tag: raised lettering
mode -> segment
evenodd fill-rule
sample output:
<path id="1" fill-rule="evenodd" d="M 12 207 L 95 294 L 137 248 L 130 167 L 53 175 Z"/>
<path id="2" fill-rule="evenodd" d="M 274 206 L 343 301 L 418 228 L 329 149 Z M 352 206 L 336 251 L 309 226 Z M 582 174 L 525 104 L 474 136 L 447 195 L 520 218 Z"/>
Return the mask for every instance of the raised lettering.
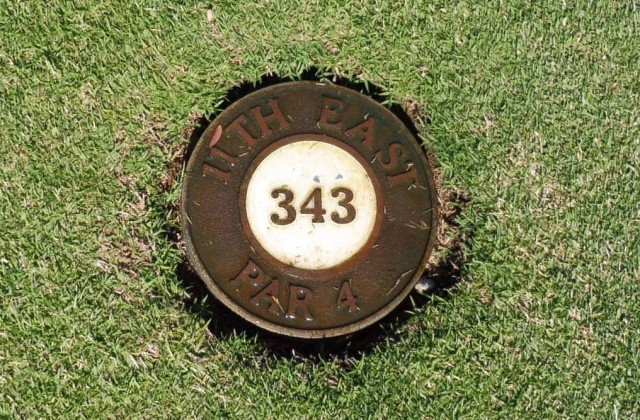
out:
<path id="1" fill-rule="evenodd" d="M 232 156 L 217 147 L 211 147 L 209 150 L 209 157 L 215 160 L 203 162 L 203 173 L 211 174 L 221 180 L 226 184 L 230 180 L 232 166 L 238 162 L 237 157 Z"/>
<path id="2" fill-rule="evenodd" d="M 375 134 L 375 127 L 376 121 L 374 117 L 370 117 L 366 119 L 366 120 L 347 130 L 346 133 L 353 136 L 363 140 L 363 144 L 370 149 L 372 148 Z"/>
<path id="3" fill-rule="evenodd" d="M 402 173 L 393 176 L 387 175 L 387 178 L 391 186 L 394 187 L 399 184 L 406 181 L 411 181 L 411 185 L 420 186 L 419 182 L 417 178 L 417 172 L 415 168 L 412 163 L 408 170 Z"/>
<path id="4" fill-rule="evenodd" d="M 251 298 L 251 302 L 256 306 L 260 306 L 261 302 L 265 301 L 268 306 L 268 310 L 272 313 L 276 315 L 281 315 L 284 311 L 282 307 L 278 297 L 279 291 L 279 282 L 277 279 L 273 279 L 268 285 L 255 295 Z"/>
<path id="5" fill-rule="evenodd" d="M 283 226 L 291 223 L 295 220 L 296 216 L 296 212 L 295 208 L 290 205 L 294 199 L 294 194 L 289 190 L 285 188 L 278 188 L 273 190 L 271 194 L 272 198 L 277 198 L 282 194 L 284 198 L 278 204 L 278 206 L 286 211 L 286 218 L 281 217 L 278 213 L 271 213 L 271 221 L 277 225 Z"/>
<path id="6" fill-rule="evenodd" d="M 253 147 L 257 143 L 258 139 L 255 138 L 246 130 L 245 125 L 247 118 L 245 115 L 240 115 L 226 128 L 233 130 L 244 140 L 249 147 Z"/>
<path id="7" fill-rule="evenodd" d="M 289 225 L 295 221 L 297 216 L 296 210 L 292 205 L 295 197 L 293 192 L 286 188 L 276 188 L 271 193 L 271 197 L 280 200 L 277 205 L 286 212 L 286 216 L 278 213 L 271 213 L 270 220 L 275 224 L 281 226 Z M 331 214 L 331 220 L 338 224 L 344 224 L 351 223 L 356 217 L 356 209 L 351 203 L 354 198 L 354 193 L 350 189 L 343 187 L 338 187 L 331 190 L 331 196 L 338 199 L 338 206 L 343 208 L 346 212 L 345 216 L 341 216 L 342 211 L 333 211 Z M 316 187 L 300 206 L 300 214 L 306 214 L 313 215 L 312 223 L 325 223 L 324 215 L 328 211 L 323 208 L 322 195 L 322 188 Z"/>
<path id="8" fill-rule="evenodd" d="M 313 319 L 309 309 L 308 304 L 313 298 L 313 294 L 310 289 L 294 285 L 290 285 L 290 290 L 288 310 L 286 316 L 289 318 L 295 318 L 299 313 L 308 321 L 312 321 Z"/>
<path id="9" fill-rule="evenodd" d="M 391 143 L 388 148 L 388 159 L 384 159 L 384 155 L 383 151 L 378 151 L 375 155 L 381 166 L 386 170 L 392 170 L 396 168 L 401 161 L 401 158 L 405 155 L 405 151 L 403 146 L 399 143 Z"/>
<path id="10" fill-rule="evenodd" d="M 340 129 L 341 125 L 339 113 L 343 110 L 344 106 L 344 102 L 338 99 L 329 97 L 323 97 L 323 101 L 321 114 L 319 119 L 318 124 L 327 128 Z"/>
<path id="11" fill-rule="evenodd" d="M 326 214 L 326 210 L 322 206 L 322 193 L 321 188 L 315 188 L 301 206 L 300 213 L 313 215 L 312 223 L 324 223 L 324 219 L 323 215 Z M 314 205 L 311 208 L 311 202 Z"/>
<path id="12" fill-rule="evenodd" d="M 265 275 L 263 270 L 256 264 L 253 261 L 249 260 L 247 264 L 244 268 L 235 278 L 231 280 L 231 283 L 235 285 L 237 291 L 241 289 L 244 285 L 248 285 L 252 287 L 256 287 L 264 285 L 265 281 Z"/>
<path id="13" fill-rule="evenodd" d="M 331 218 L 335 223 L 342 224 L 350 223 L 355 219 L 356 215 L 356 209 L 351 203 L 354 197 L 354 193 L 349 189 L 342 187 L 337 187 L 339 188 L 334 188 L 331 192 L 332 197 L 338 197 L 343 194 L 343 198 L 339 201 L 338 205 L 346 210 L 346 214 L 343 218 L 336 210 L 331 214 Z"/>
<path id="14" fill-rule="evenodd" d="M 271 108 L 271 112 L 266 115 L 262 114 L 261 107 L 259 106 L 252 108 L 251 111 L 262 133 L 262 137 L 268 136 L 272 134 L 272 130 L 269 126 L 270 121 L 274 121 L 279 131 L 288 127 L 288 123 L 280 108 L 276 99 L 272 99 L 267 102 L 269 107 Z"/>
<path id="15" fill-rule="evenodd" d="M 345 281 L 342 285 L 339 292 L 338 296 L 337 303 L 338 308 L 343 309 L 348 309 L 349 312 L 359 309 L 357 302 L 357 297 L 353 293 L 349 281 Z"/>

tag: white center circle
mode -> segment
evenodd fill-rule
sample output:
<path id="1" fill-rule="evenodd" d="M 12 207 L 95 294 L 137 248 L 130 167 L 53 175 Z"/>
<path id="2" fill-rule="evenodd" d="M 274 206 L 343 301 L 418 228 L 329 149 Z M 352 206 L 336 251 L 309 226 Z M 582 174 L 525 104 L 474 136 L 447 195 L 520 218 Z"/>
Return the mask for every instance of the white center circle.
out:
<path id="1" fill-rule="evenodd" d="M 323 141 L 303 140 L 287 144 L 273 151 L 259 163 L 248 183 L 245 202 L 247 218 L 251 231 L 263 249 L 282 263 L 298 268 L 316 270 L 334 267 L 344 262 L 356 254 L 370 238 L 376 221 L 377 203 L 374 186 L 366 170 L 356 158 L 338 146 Z"/>

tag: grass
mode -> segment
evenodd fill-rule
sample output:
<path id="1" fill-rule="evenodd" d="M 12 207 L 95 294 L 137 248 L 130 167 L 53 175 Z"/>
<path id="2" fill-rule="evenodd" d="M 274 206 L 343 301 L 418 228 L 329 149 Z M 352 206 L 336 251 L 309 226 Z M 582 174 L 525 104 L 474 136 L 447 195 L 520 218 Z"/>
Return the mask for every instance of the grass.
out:
<path id="1" fill-rule="evenodd" d="M 0 315 L 0 416 L 5 417 L 188 417 L 212 416 L 352 417 L 632 417 L 640 415 L 640 214 L 638 187 L 640 183 L 640 13 L 637 1 L 453 2 L 333 0 L 324 2 L 265 0 L 190 1 L 20 2 L 0 0 Z M 445 298 L 433 296 L 403 321 L 390 324 L 382 343 L 366 352 L 311 359 L 278 355 L 265 349 L 254 334 L 240 329 L 222 335 L 216 315 L 201 301 L 189 310 L 190 291 L 175 274 L 183 256 L 167 237 L 181 183 L 162 179 L 187 142 L 184 135 L 198 117 L 215 113 L 228 88 L 272 72 L 293 77 L 313 65 L 381 86 L 393 100 L 418 107 L 430 117 L 419 129 L 441 164 L 444 186 L 465 191 L 472 200 L 457 221 L 470 238 L 460 284 Z"/>

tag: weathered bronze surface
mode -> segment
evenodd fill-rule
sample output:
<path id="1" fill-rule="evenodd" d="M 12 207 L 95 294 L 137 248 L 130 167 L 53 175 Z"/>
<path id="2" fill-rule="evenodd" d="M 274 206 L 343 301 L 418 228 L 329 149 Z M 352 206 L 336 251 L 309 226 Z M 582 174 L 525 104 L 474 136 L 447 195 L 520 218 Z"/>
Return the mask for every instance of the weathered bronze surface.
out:
<path id="1" fill-rule="evenodd" d="M 436 194 L 430 169 L 417 140 L 393 113 L 368 97 L 347 88 L 315 82 L 292 82 L 261 89 L 235 102 L 212 122 L 200 139 L 188 163 L 182 194 L 182 224 L 189 259 L 212 293 L 237 314 L 256 325 L 276 333 L 303 338 L 320 338 L 349 334 L 380 320 L 406 297 L 422 274 L 434 242 L 437 221 Z"/>

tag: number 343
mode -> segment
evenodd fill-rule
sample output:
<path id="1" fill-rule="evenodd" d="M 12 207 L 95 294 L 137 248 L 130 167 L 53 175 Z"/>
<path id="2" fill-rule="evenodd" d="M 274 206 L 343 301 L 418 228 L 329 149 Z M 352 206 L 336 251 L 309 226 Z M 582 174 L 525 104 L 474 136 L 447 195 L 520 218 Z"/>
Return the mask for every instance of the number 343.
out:
<path id="1" fill-rule="evenodd" d="M 356 210 L 351 203 L 354 197 L 353 193 L 350 189 L 342 187 L 338 187 L 331 190 L 331 197 L 338 199 L 338 206 L 342 207 L 345 211 L 333 211 L 330 217 L 333 222 L 339 224 L 346 224 L 352 222 L 356 216 Z M 277 213 L 271 213 L 271 221 L 277 225 L 287 225 L 293 223 L 298 215 L 292 204 L 294 199 L 294 193 L 290 190 L 286 188 L 276 188 L 271 193 L 272 198 L 279 199 L 278 206 L 286 211 L 286 216 L 284 217 Z M 326 211 L 323 207 L 322 200 L 322 190 L 318 187 L 313 190 L 300 207 L 299 213 L 313 215 L 312 223 L 324 223 Z"/>

